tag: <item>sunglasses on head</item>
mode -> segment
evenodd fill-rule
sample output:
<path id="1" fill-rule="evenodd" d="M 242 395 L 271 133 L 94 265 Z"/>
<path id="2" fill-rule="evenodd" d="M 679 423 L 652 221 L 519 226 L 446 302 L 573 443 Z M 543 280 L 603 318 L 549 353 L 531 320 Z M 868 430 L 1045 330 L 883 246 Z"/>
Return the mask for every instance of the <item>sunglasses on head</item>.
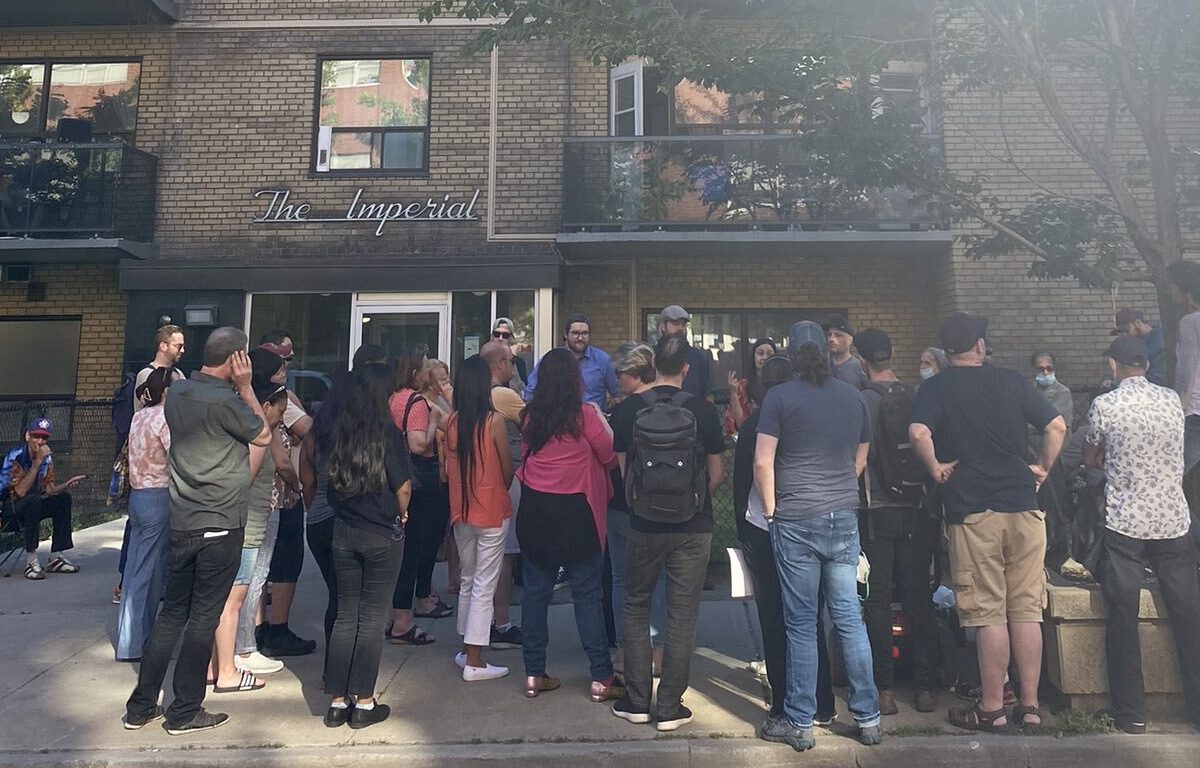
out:
<path id="1" fill-rule="evenodd" d="M 502 339 L 509 339 L 514 335 L 510 332 L 497 330 L 492 333 L 493 338 Z"/>

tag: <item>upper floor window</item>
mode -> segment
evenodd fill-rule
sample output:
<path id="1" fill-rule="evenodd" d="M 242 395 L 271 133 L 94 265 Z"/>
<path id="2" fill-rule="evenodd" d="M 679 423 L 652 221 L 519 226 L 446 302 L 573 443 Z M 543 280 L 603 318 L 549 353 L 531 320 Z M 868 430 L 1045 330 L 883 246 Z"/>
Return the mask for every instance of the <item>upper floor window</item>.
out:
<path id="1" fill-rule="evenodd" d="M 424 172 L 428 166 L 430 64 L 429 58 L 385 58 L 381 59 L 324 59 L 320 61 L 319 103 L 317 113 L 317 148 L 314 164 L 316 172 L 383 173 Z"/>
<path id="2" fill-rule="evenodd" d="M 95 137 L 116 137 L 132 140 L 136 128 L 141 64 L 132 60 L 106 62 L 44 62 L 0 63 L 0 137 L 84 139 Z"/>

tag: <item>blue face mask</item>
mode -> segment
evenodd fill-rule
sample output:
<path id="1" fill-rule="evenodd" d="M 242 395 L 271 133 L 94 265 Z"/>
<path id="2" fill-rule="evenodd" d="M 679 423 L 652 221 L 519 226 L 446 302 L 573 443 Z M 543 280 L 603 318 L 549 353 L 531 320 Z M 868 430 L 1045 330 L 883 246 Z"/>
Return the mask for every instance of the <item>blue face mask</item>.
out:
<path id="1" fill-rule="evenodd" d="M 1047 387 L 1055 383 L 1056 383 L 1056 373 L 1050 373 L 1048 374 L 1038 374 L 1035 378 L 1036 383 L 1040 386 Z"/>
<path id="2" fill-rule="evenodd" d="M 919 370 L 920 375 L 923 380 L 928 380 L 932 378 L 935 374 L 934 368 L 926 367 L 921 367 Z"/>

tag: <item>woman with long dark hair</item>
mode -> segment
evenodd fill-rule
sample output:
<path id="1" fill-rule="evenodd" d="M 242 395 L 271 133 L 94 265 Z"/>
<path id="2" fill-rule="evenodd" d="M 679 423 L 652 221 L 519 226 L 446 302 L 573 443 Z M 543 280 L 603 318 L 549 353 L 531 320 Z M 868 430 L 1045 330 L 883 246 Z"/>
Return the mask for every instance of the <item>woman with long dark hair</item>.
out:
<path id="1" fill-rule="evenodd" d="M 473 355 L 457 367 L 454 385 L 454 411 L 446 425 L 446 462 L 450 488 L 451 518 L 459 554 L 461 576 L 457 628 L 463 639 L 462 651 L 454 657 L 466 682 L 499 678 L 508 674 L 508 668 L 489 664 L 482 659 L 482 650 L 490 644 L 493 613 L 493 599 L 503 560 L 505 542 L 512 512 L 508 489 L 513 477 L 513 463 L 503 418 L 493 410 L 490 390 L 491 380 L 490 366 L 480 355 Z"/>
<path id="2" fill-rule="evenodd" d="M 607 501 L 613 490 L 607 470 L 616 464 L 612 432 L 597 406 L 582 403 L 582 377 L 575 355 L 564 347 L 547 352 L 537 367 L 538 386 L 524 412 L 522 427 L 524 462 L 518 473 L 522 489 L 517 531 L 522 553 L 524 592 L 522 610 L 526 697 L 558 688 L 561 681 L 546 674 L 547 617 L 557 575 L 561 566 L 571 585 L 577 629 L 589 662 L 591 678 L 590 698 L 598 703 L 624 695 L 624 689 L 616 685 L 603 614 L 603 543 L 606 537 Z"/>
<path id="3" fill-rule="evenodd" d="M 733 370 L 729 374 L 730 396 L 729 406 L 726 411 L 724 423 L 726 434 L 732 435 L 740 430 L 743 424 L 750 415 L 761 403 L 765 391 L 761 377 L 763 366 L 767 360 L 778 354 L 778 349 L 774 341 L 769 338 L 755 340 L 751 347 L 752 359 L 752 367 L 751 374 L 744 378 L 738 378 Z"/>
<path id="4" fill-rule="evenodd" d="M 409 351 L 396 360 L 397 390 L 388 402 L 393 422 L 406 436 L 416 483 L 409 508 L 404 555 L 393 595 L 393 615 L 387 638 L 394 644 L 423 645 L 434 642 L 436 638 L 414 623 L 414 617 L 436 619 L 452 615 L 453 609 L 432 592 L 432 575 L 436 562 L 438 549 L 445 535 L 449 514 L 448 494 L 440 479 L 436 437 L 438 428 L 446 414 L 418 391 L 429 377 L 428 362 L 423 352 Z"/>
<path id="5" fill-rule="evenodd" d="M 324 722 L 330 728 L 349 722 L 351 728 L 362 728 L 387 719 L 391 710 L 374 699 L 386 615 L 403 553 L 404 529 L 411 492 L 407 448 L 390 415 L 388 401 L 394 389 L 394 371 L 385 365 L 367 364 L 353 371 L 339 417 L 333 425 L 327 466 L 328 482 L 327 497 L 335 513 L 332 554 L 336 575 L 338 607 L 329 648 L 325 687 L 332 700 Z M 350 697 L 354 698 L 353 713 L 350 709 Z"/>

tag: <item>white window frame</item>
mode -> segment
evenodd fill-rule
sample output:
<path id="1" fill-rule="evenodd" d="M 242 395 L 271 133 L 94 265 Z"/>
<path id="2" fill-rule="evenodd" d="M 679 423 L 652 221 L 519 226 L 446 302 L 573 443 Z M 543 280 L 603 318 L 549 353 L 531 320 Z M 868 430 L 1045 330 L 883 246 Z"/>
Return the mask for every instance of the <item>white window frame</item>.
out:
<path id="1" fill-rule="evenodd" d="M 617 117 L 630 113 L 634 114 L 634 136 L 644 136 L 644 61 L 640 59 L 630 59 L 610 69 L 609 77 L 610 99 L 610 135 L 617 137 Z M 617 82 L 632 77 L 634 86 L 633 101 L 633 106 L 627 109 L 617 110 Z"/>

